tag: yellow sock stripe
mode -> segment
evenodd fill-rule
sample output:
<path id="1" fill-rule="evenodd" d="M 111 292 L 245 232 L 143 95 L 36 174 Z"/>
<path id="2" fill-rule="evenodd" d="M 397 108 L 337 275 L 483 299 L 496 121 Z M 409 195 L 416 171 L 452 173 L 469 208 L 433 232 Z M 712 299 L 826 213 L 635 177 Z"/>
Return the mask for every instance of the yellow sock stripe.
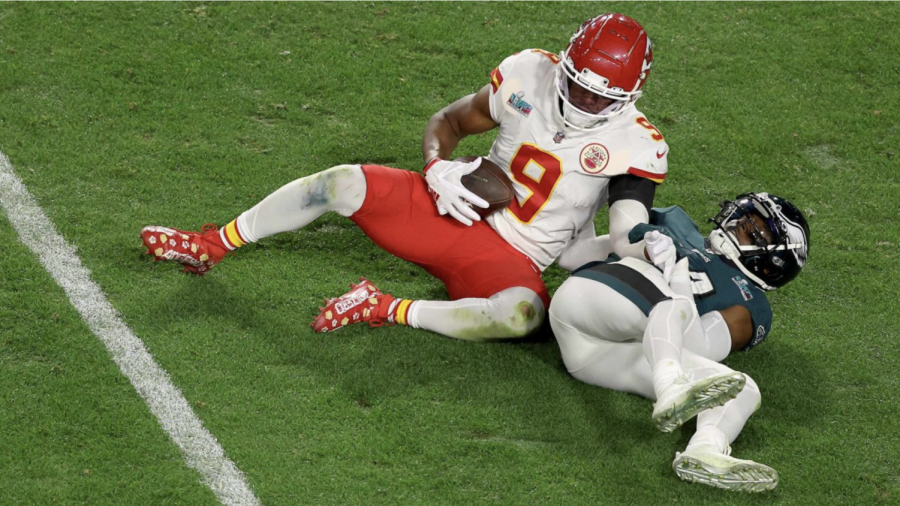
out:
<path id="1" fill-rule="evenodd" d="M 241 237 L 237 229 L 237 220 L 233 220 L 233 221 L 227 224 L 225 228 L 225 234 L 227 238 L 232 245 L 236 247 L 240 247 L 246 244 L 246 243 Z"/>
<path id="2" fill-rule="evenodd" d="M 407 320 L 407 313 L 410 306 L 413 301 L 408 299 L 403 299 L 397 306 L 395 317 L 395 321 L 399 324 L 404 325 L 408 325 Z"/>

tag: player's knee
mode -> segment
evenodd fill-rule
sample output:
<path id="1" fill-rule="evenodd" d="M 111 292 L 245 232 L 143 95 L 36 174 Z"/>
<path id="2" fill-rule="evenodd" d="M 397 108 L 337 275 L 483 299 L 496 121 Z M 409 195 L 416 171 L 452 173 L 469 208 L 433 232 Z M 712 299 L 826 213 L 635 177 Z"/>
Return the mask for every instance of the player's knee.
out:
<path id="1" fill-rule="evenodd" d="M 748 375 L 744 374 L 746 381 L 745 385 L 740 394 L 748 399 L 748 404 L 752 402 L 754 406 L 754 411 L 758 410 L 761 405 L 761 394 L 758 386 L 754 380 Z"/>
<path id="2" fill-rule="evenodd" d="M 675 297 L 660 302 L 655 305 L 651 311 L 650 316 L 653 317 L 654 313 L 662 313 L 670 315 L 667 319 L 671 321 L 679 321 L 686 328 L 691 321 L 694 313 L 693 304 L 685 298 L 681 297 Z"/>
<path id="3" fill-rule="evenodd" d="M 564 358 L 563 363 L 567 368 L 567 370 L 572 377 L 577 380 L 584 383 L 591 384 L 596 383 L 592 379 L 590 372 L 583 369 L 575 369 L 571 367 L 569 363 L 565 361 L 565 356 Z"/>
<path id="4" fill-rule="evenodd" d="M 365 200 L 366 190 L 366 181 L 364 173 L 359 165 L 337 165 L 310 177 L 314 178 L 314 184 L 311 191 L 321 204 L 333 211 L 345 216 L 350 216 L 360 208 Z"/>
<path id="5" fill-rule="evenodd" d="M 505 316 L 506 325 L 504 325 L 506 332 L 505 338 L 522 338 L 527 336 L 541 326 L 545 317 L 546 312 L 541 301 L 520 300 L 514 307 L 507 309 Z"/>
<path id="6" fill-rule="evenodd" d="M 546 315 L 546 309 L 541 301 L 538 297 L 536 300 L 520 300 L 516 306 L 514 319 L 519 323 L 516 327 L 517 337 L 523 337 L 530 334 L 542 325 Z"/>
<path id="7" fill-rule="evenodd" d="M 576 287 L 576 283 L 572 281 L 575 278 L 569 278 L 558 288 L 553 297 L 549 310 L 555 320 L 566 325 L 574 326 L 573 321 L 574 314 L 578 309 L 582 307 L 583 295 Z"/>
<path id="8" fill-rule="evenodd" d="M 333 166 L 319 173 L 321 175 L 326 175 L 337 180 L 346 180 L 358 178 L 364 178 L 361 166 L 359 165 L 345 164 L 341 165 Z"/>
<path id="9" fill-rule="evenodd" d="M 682 312 L 689 313 L 692 306 L 692 302 L 682 297 L 673 297 L 669 302 L 677 311 Z"/>
<path id="10" fill-rule="evenodd" d="M 497 305 L 498 317 L 495 321 L 497 338 L 521 338 L 527 336 L 540 327 L 546 315 L 546 310 L 540 296 L 532 290 L 519 287 L 504 290 L 494 301 Z"/>

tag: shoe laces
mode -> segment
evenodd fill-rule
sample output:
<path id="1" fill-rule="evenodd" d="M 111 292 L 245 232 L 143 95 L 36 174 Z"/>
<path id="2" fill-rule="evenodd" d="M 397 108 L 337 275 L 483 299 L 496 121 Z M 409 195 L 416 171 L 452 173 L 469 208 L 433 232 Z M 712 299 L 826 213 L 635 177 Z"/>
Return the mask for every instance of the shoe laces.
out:
<path id="1" fill-rule="evenodd" d="M 201 235 L 205 235 L 208 233 L 217 232 L 218 230 L 217 225 L 212 223 L 207 223 L 202 226 L 200 231 Z"/>
<path id="2" fill-rule="evenodd" d="M 368 323 L 371 327 L 392 326 L 396 323 L 389 321 L 391 306 L 395 303 L 395 299 L 391 297 L 385 297 L 385 294 L 379 292 L 373 295 L 378 300 L 379 304 L 377 308 L 373 310 L 372 316 Z M 382 311 L 387 314 L 380 316 L 379 315 Z M 391 299 L 387 302 L 385 302 L 386 299 Z"/>
<path id="3" fill-rule="evenodd" d="M 218 233 L 218 228 L 216 224 L 212 223 L 205 223 L 201 228 L 199 233 L 201 237 L 205 238 L 206 235 Z M 234 254 L 234 251 L 230 251 L 217 245 L 214 240 L 211 244 L 207 239 L 207 248 L 211 248 L 222 249 L 224 255 L 230 255 Z"/>
<path id="4" fill-rule="evenodd" d="M 694 379 L 694 370 L 690 369 L 680 373 L 676 380 L 676 381 L 684 384 L 691 383 Z"/>

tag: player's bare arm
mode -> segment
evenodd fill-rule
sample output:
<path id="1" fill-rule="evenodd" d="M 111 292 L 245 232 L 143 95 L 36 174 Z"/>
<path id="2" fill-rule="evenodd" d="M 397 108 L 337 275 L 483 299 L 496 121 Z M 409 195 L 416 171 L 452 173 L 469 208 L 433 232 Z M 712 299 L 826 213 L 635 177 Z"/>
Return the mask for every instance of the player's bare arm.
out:
<path id="1" fill-rule="evenodd" d="M 613 251 L 621 257 L 631 257 L 640 258 L 652 261 L 653 257 L 646 249 L 646 243 L 642 241 L 632 244 L 627 235 L 633 227 L 639 224 L 648 222 L 649 216 L 649 211 L 655 196 L 656 184 L 646 179 L 628 175 L 614 177 L 610 182 L 609 201 L 610 238 Z"/>
<path id="2" fill-rule="evenodd" d="M 741 350 L 749 343 L 752 337 L 754 328 L 750 312 L 745 306 L 739 305 L 735 305 L 719 311 L 725 321 L 731 336 L 731 351 L 734 352 Z"/>
<path id="3" fill-rule="evenodd" d="M 493 119 L 491 115 L 489 102 L 491 89 L 490 85 L 486 85 L 476 93 L 462 98 L 445 107 L 433 115 L 425 129 L 422 146 L 423 158 L 426 163 L 435 158 L 449 159 L 461 140 L 468 136 L 486 132 L 499 126 Z"/>

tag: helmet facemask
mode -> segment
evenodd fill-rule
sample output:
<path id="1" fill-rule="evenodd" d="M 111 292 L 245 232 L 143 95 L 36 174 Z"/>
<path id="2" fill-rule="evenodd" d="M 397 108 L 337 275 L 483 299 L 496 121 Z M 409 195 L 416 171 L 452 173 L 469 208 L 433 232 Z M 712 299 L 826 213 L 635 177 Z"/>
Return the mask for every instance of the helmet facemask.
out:
<path id="1" fill-rule="evenodd" d="M 575 130 L 584 131 L 592 131 L 601 128 L 607 124 L 609 120 L 621 114 L 629 104 L 635 102 L 642 92 L 638 90 L 633 92 L 626 92 L 620 88 L 608 86 L 609 80 L 597 74 L 586 68 L 579 72 L 575 68 L 572 61 L 565 50 L 561 56 L 561 62 L 556 66 L 557 88 L 557 94 L 560 100 L 561 113 L 566 126 Z M 571 102 L 570 95 L 571 86 L 579 86 L 583 89 L 599 96 L 615 101 L 599 113 L 591 113 L 583 110 Z"/>
<path id="2" fill-rule="evenodd" d="M 808 253 L 808 227 L 805 220 L 794 206 L 780 198 L 763 193 L 740 195 L 736 200 L 723 202 L 721 211 L 709 220 L 716 225 L 709 237 L 710 248 L 730 260 L 759 287 L 765 290 L 773 290 L 792 280 L 805 265 Z M 740 244 L 736 231 L 740 227 L 752 244 Z M 758 226 L 754 216 L 761 218 L 764 223 L 763 227 Z"/>
<path id="3" fill-rule="evenodd" d="M 560 55 L 560 61 L 556 66 L 557 92 L 560 103 L 560 111 L 566 127 L 582 131 L 591 131 L 601 128 L 623 112 L 640 97 L 642 87 L 650 71 L 652 60 L 652 46 L 643 28 L 633 19 L 618 13 L 609 13 L 597 16 L 584 22 L 571 38 L 567 47 Z M 572 102 L 571 89 L 577 85 L 581 89 L 614 102 L 600 111 L 583 109 Z"/>

